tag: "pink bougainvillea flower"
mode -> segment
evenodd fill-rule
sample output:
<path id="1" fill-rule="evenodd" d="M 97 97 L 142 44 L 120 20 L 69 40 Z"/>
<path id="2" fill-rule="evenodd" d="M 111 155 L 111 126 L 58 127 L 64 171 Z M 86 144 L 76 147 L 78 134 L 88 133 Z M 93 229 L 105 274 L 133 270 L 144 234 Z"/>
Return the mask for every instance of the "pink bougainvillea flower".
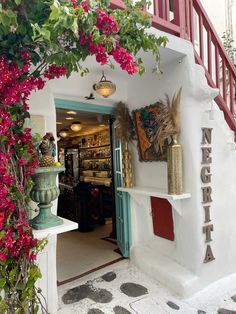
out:
<path id="1" fill-rule="evenodd" d="M 101 30 L 104 34 L 108 35 L 111 33 L 117 33 L 118 31 L 118 26 L 116 22 L 113 17 L 107 14 L 107 13 L 100 9 L 99 8 L 97 12 L 98 14 L 98 15 L 96 23 L 97 28 Z"/>
<path id="2" fill-rule="evenodd" d="M 5 261 L 7 259 L 7 255 L 4 253 L 0 251 L 0 259 L 1 261 Z"/>
<path id="3" fill-rule="evenodd" d="M 85 13 L 86 12 L 87 14 L 88 10 L 88 0 L 85 0 L 81 2 L 80 5 L 83 9 Z"/>
<path id="4" fill-rule="evenodd" d="M 21 166 L 25 166 L 27 164 L 27 160 L 23 158 L 19 158 L 18 161 L 19 165 Z"/>
<path id="5" fill-rule="evenodd" d="M 45 72 L 44 77 L 50 80 L 56 78 L 60 78 L 61 76 L 65 76 L 67 74 L 67 70 L 66 66 L 60 66 L 53 64 L 51 66 L 50 64 L 48 68 Z"/>

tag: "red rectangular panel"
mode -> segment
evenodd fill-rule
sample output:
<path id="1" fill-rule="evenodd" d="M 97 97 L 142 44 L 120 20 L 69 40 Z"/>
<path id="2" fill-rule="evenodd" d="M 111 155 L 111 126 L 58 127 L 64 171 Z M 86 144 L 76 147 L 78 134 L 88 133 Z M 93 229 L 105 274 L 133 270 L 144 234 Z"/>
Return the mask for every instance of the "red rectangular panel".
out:
<path id="1" fill-rule="evenodd" d="M 155 197 L 151 197 L 151 203 L 153 222 L 153 228 L 154 234 L 158 236 L 169 240 L 174 241 L 174 228 L 173 224 L 172 207 L 170 203 L 165 199 Z"/>

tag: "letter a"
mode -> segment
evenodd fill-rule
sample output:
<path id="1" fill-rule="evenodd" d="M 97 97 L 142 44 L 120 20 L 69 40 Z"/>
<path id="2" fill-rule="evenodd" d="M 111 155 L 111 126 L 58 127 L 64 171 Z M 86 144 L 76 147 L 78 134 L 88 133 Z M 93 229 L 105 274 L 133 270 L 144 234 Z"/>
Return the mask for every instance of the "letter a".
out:
<path id="1" fill-rule="evenodd" d="M 212 252 L 212 250 L 210 246 L 211 245 L 207 245 L 206 253 L 205 256 L 204 263 L 207 263 L 211 261 L 215 260 L 215 258 Z"/>

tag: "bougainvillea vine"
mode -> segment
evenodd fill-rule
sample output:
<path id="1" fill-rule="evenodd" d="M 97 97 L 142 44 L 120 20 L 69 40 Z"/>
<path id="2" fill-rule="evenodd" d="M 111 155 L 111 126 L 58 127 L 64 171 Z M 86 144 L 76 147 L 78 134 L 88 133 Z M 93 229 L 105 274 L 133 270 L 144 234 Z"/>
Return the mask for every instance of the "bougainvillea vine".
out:
<path id="1" fill-rule="evenodd" d="M 107 0 L 90 1 L 86 0 L 2 0 L 0 6 L 0 201 L 0 313 L 6 314 L 37 313 L 41 306 L 41 313 L 48 313 L 46 306 L 42 301 L 41 290 L 34 285 L 41 275 L 36 261 L 38 253 L 44 248 L 46 241 L 35 239 L 29 223 L 29 194 L 32 184 L 30 176 L 38 164 L 30 128 L 25 128 L 25 119 L 30 117 L 28 103 L 31 92 L 43 89 L 47 81 L 65 76 L 69 77 L 74 70 L 83 74 L 89 71 L 83 65 L 83 61 L 89 56 L 94 56 L 99 64 L 113 66 L 113 61 L 119 64 L 121 68 L 130 74 L 141 73 L 145 70 L 140 59 L 134 57 L 140 49 L 152 52 L 159 59 L 158 46 L 166 44 L 166 38 L 144 33 L 145 29 L 151 26 L 150 16 L 142 11 L 143 1 L 137 2 L 134 6 L 127 0 L 125 10 L 111 10 Z"/>

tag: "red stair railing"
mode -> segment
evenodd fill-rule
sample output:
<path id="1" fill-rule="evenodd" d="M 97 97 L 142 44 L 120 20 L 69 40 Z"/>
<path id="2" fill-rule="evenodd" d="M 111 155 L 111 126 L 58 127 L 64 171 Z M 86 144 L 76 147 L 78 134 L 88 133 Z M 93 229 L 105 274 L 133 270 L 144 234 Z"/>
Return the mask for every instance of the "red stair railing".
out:
<path id="1" fill-rule="evenodd" d="M 152 5 L 150 9 L 148 11 L 152 16 L 152 25 L 156 28 L 160 30 L 164 31 L 179 37 L 181 36 L 181 24 L 182 20 L 180 17 L 181 7 L 183 4 L 183 0 L 175 0 L 171 1 L 163 0 L 152 0 Z M 123 1 L 121 0 L 111 0 L 111 7 L 114 8 L 124 8 L 125 6 Z M 182 32 L 184 32 L 184 28 L 183 27 Z"/>
<path id="2" fill-rule="evenodd" d="M 219 107 L 224 113 L 226 121 L 232 130 L 236 133 L 236 118 L 235 114 L 236 98 L 236 70 L 222 44 L 221 40 L 217 34 L 207 14 L 199 0 L 184 0 L 188 7 L 188 11 L 186 15 L 186 36 L 192 43 L 194 47 L 196 62 L 204 67 L 206 76 L 208 83 L 211 87 L 219 89 L 219 94 L 215 100 Z"/>
<path id="3" fill-rule="evenodd" d="M 223 46 L 221 40 L 217 34 L 208 16 L 199 0 L 152 0 L 152 6 L 148 11 L 152 16 L 152 25 L 156 28 L 171 34 L 191 41 L 194 47 L 195 57 L 196 62 L 203 66 L 208 83 L 211 87 L 219 89 L 219 94 L 215 99 L 215 100 L 219 107 L 224 113 L 225 118 L 230 128 L 236 133 L 236 117 L 235 112 L 236 102 L 236 70 L 228 56 L 228 55 Z M 124 8 L 124 3 L 120 0 L 111 0 L 111 8 Z"/>

